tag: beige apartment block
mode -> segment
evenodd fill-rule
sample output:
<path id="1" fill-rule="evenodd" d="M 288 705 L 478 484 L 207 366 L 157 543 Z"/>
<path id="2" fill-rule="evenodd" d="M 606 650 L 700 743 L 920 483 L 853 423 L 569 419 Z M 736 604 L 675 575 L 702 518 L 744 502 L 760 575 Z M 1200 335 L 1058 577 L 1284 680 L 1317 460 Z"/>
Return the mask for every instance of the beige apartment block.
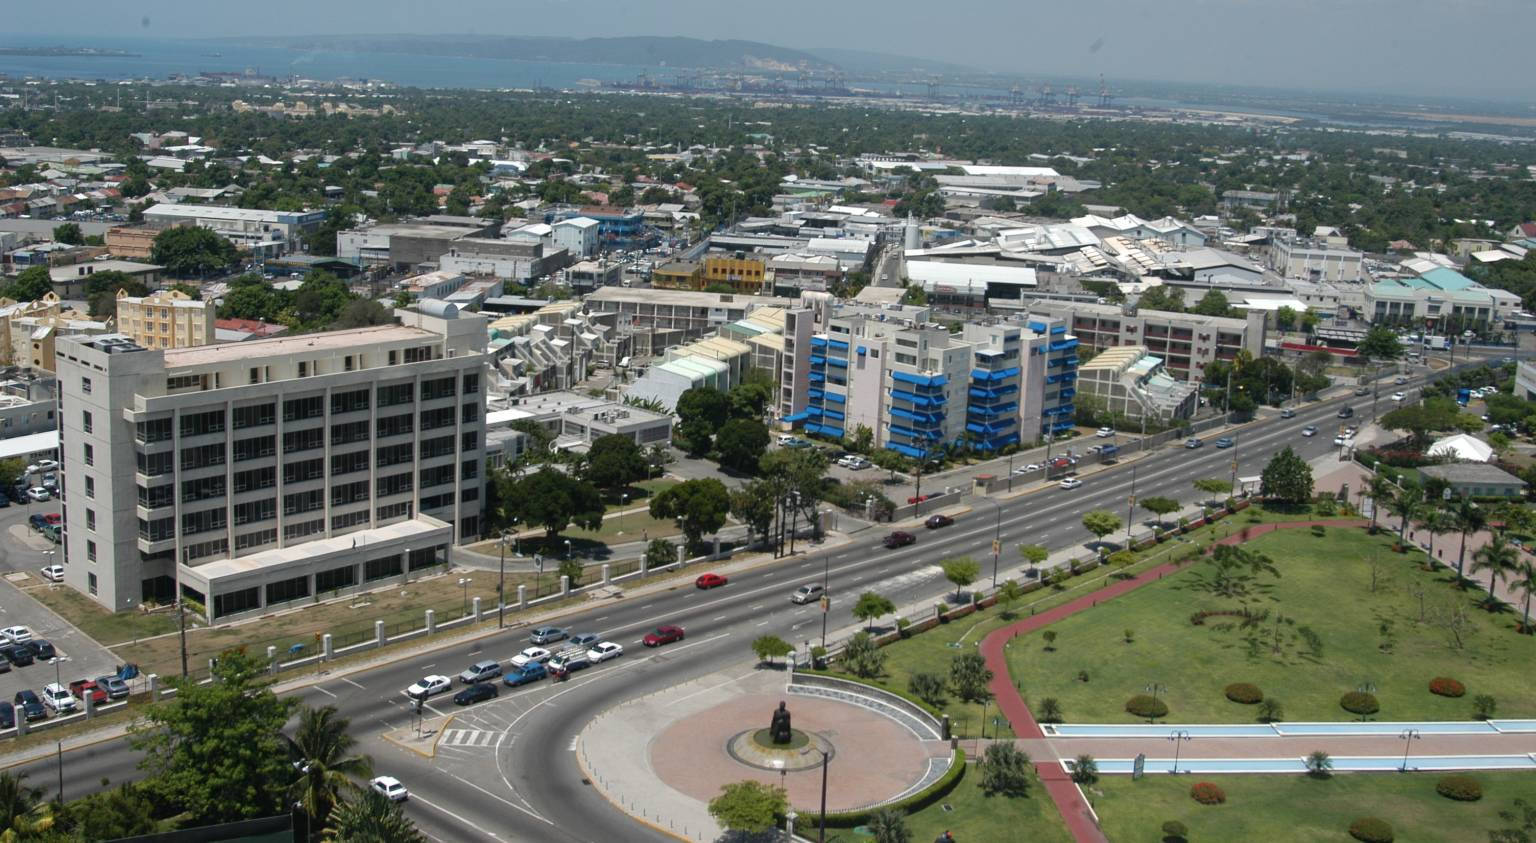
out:
<path id="1" fill-rule="evenodd" d="M 173 290 L 159 291 L 144 297 L 130 296 L 120 289 L 117 295 L 117 330 L 145 349 L 181 348 L 211 344 L 215 337 L 215 308 L 212 303 L 194 299 L 182 292 Z"/>

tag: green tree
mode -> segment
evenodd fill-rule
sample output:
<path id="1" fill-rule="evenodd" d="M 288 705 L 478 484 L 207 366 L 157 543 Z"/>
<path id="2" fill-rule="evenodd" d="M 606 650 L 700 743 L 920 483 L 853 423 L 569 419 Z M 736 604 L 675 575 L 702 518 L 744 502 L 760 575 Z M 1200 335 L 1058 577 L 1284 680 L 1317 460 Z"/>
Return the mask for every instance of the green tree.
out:
<path id="1" fill-rule="evenodd" d="M 843 650 L 842 661 L 850 672 L 859 677 L 868 679 L 880 676 L 884 671 L 886 655 L 869 633 L 861 631 L 850 638 Z"/>
<path id="2" fill-rule="evenodd" d="M 997 604 L 1002 607 L 1002 613 L 1005 618 L 1013 616 L 1012 605 L 1024 595 L 1023 587 L 1016 581 L 1012 579 L 1007 579 L 999 587 L 997 593 Z"/>
<path id="3" fill-rule="evenodd" d="M 1305 760 L 1308 776 L 1319 779 L 1326 779 L 1330 777 L 1333 764 L 1331 757 L 1327 752 L 1320 750 L 1315 750 L 1308 755 Z"/>
<path id="4" fill-rule="evenodd" d="M 19 302 L 35 301 L 52 292 L 51 276 L 47 266 L 33 266 L 24 270 L 4 286 L 3 297 Z"/>
<path id="5" fill-rule="evenodd" d="M 590 446 L 583 475 L 586 481 L 613 495 L 633 483 L 645 478 L 649 472 L 649 467 L 640 448 L 629 435 L 611 434 L 596 438 Z"/>
<path id="6" fill-rule="evenodd" d="M 202 296 L 201 290 L 197 286 L 183 282 L 177 282 L 169 288 L 171 291 L 180 293 L 195 301 L 201 300 Z"/>
<path id="7" fill-rule="evenodd" d="M 321 224 L 303 237 L 309 253 L 318 256 L 333 256 L 337 254 L 337 234 L 353 227 L 358 209 L 354 206 L 346 205 L 337 205 L 328 209 Z"/>
<path id="8" fill-rule="evenodd" d="M 1230 494 L 1232 489 L 1231 483 L 1227 479 L 1213 478 L 1199 478 L 1191 482 L 1195 489 L 1205 494 L 1215 496 L 1225 496 Z"/>
<path id="9" fill-rule="evenodd" d="M 1096 509 L 1083 514 L 1081 521 L 1084 528 L 1095 536 L 1097 542 L 1102 542 L 1104 537 L 1120 529 L 1124 524 L 1118 516 L 1106 509 Z"/>
<path id="10" fill-rule="evenodd" d="M 1384 325 L 1379 325 L 1371 328 L 1357 346 L 1357 356 L 1363 361 L 1388 361 L 1398 359 L 1402 353 L 1402 347 L 1397 335 L 1391 328 Z"/>
<path id="11" fill-rule="evenodd" d="M 672 519 L 684 535 L 686 546 L 695 550 L 701 548 L 703 534 L 717 532 L 724 523 L 730 508 L 730 495 L 725 485 L 715 478 L 698 478 L 688 480 L 666 489 L 652 498 L 649 507 L 651 517 L 661 519 Z"/>
<path id="12" fill-rule="evenodd" d="M 330 816 L 330 823 L 322 836 L 327 843 L 427 843 L 427 839 L 404 813 L 400 806 L 378 792 L 368 789 L 338 805 Z"/>
<path id="13" fill-rule="evenodd" d="M 198 226 L 178 226 L 163 230 L 154 239 L 151 251 L 151 262 L 165 267 L 168 274 L 174 277 L 200 276 L 221 271 L 236 262 L 239 252 L 231 242 L 212 230 Z"/>
<path id="14" fill-rule="evenodd" d="M 767 428 L 757 419 L 736 418 L 728 421 L 720 427 L 715 437 L 714 446 L 719 455 L 719 462 L 722 467 L 742 473 L 754 473 L 758 467 L 760 459 L 766 451 L 770 440 Z"/>
<path id="15" fill-rule="evenodd" d="M 59 243 L 78 246 L 84 244 L 85 239 L 79 224 L 72 222 L 67 222 L 52 228 L 52 239 Z"/>
<path id="16" fill-rule="evenodd" d="M 293 295 L 285 321 L 298 330 L 316 330 L 328 326 L 339 318 L 346 306 L 356 298 L 344 282 L 331 273 L 320 271 L 312 271 L 306 275 L 299 288 Z"/>
<path id="17" fill-rule="evenodd" d="M 84 286 L 83 293 L 87 300 L 89 313 L 93 318 L 102 319 L 115 317 L 117 294 L 122 292 L 130 296 L 144 296 L 150 292 L 143 281 L 118 271 L 104 271 L 92 274 Z"/>
<path id="18" fill-rule="evenodd" d="M 969 557 L 957 557 L 944 560 L 940 563 L 944 574 L 947 580 L 956 586 L 955 601 L 960 602 L 962 589 L 975 582 L 980 573 L 980 564 Z"/>
<path id="19" fill-rule="evenodd" d="M 865 591 L 859 597 L 852 611 L 854 618 L 867 623 L 872 631 L 873 619 L 895 612 L 896 606 L 890 599 L 874 591 Z"/>
<path id="20" fill-rule="evenodd" d="M 584 566 L 580 560 L 572 558 L 561 560 L 558 567 L 558 574 L 568 578 L 569 585 L 572 589 L 579 587 L 584 571 Z"/>
<path id="21" fill-rule="evenodd" d="M 1029 756 L 1011 742 L 995 742 L 987 747 L 978 765 L 981 776 L 980 786 L 983 792 L 988 795 L 1024 796 L 1028 794 L 1032 771 Z"/>
<path id="22" fill-rule="evenodd" d="M 755 835 L 764 833 L 774 828 L 778 817 L 787 813 L 788 803 L 784 790 L 752 780 L 746 780 L 722 786 L 720 795 L 708 802 L 708 812 L 724 829 Z"/>
<path id="23" fill-rule="evenodd" d="M 1185 310 L 1183 289 L 1166 285 L 1161 285 L 1145 290 L 1138 298 L 1136 304 L 1139 310 L 1181 313 Z"/>
<path id="24" fill-rule="evenodd" d="M 348 734 L 349 720 L 339 715 L 335 706 L 327 705 L 318 709 L 305 706 L 299 710 L 298 723 L 291 738 L 285 736 L 290 761 L 300 776 L 289 788 L 289 797 L 301 806 L 309 817 L 312 828 L 321 828 L 345 793 L 355 794 L 359 789 L 359 782 L 372 776 L 372 762 L 368 756 L 352 754 L 357 742 Z"/>
<path id="25" fill-rule="evenodd" d="M 960 699 L 969 702 L 977 702 L 990 698 L 991 694 L 989 687 L 994 675 L 986 665 L 984 657 L 978 652 L 956 654 L 951 661 L 948 680 L 949 686 Z"/>
<path id="26" fill-rule="evenodd" d="M 277 697 L 270 689 L 265 665 L 239 649 L 223 652 L 213 667 L 213 682 L 204 685 L 190 679 L 171 679 L 176 695 L 170 702 L 145 708 L 142 721 L 130 728 L 130 744 L 144 756 L 139 766 L 150 774 L 149 786 L 165 801 L 181 808 L 191 825 L 208 824 L 273 815 L 287 809 L 282 793 L 295 774 L 288 762 L 281 730 L 298 701 Z"/>
<path id="27" fill-rule="evenodd" d="M 1282 306 L 1276 310 L 1275 319 L 1277 328 L 1282 331 L 1289 331 L 1293 329 L 1297 320 L 1297 312 L 1292 308 L 1288 306 Z"/>
<path id="28" fill-rule="evenodd" d="M 646 548 L 645 557 L 648 570 L 652 570 L 663 566 L 677 562 L 677 546 L 668 540 L 658 538 L 650 541 Z"/>
<path id="29" fill-rule="evenodd" d="M 773 386 L 770 377 L 757 375 L 760 370 L 753 369 L 750 377 L 731 389 L 727 394 L 731 414 L 736 418 L 761 421 L 766 407 L 773 394 Z"/>
<path id="30" fill-rule="evenodd" d="M 747 526 L 750 534 L 767 539 L 775 514 L 777 500 L 774 484 L 769 480 L 753 479 L 730 493 L 730 512 L 733 517 Z"/>
<path id="31" fill-rule="evenodd" d="M 1181 507 L 1176 500 L 1167 497 L 1157 496 L 1152 496 L 1141 499 L 1139 503 L 1140 507 L 1157 516 L 1159 523 L 1163 522 L 1169 514 L 1177 511 Z"/>
<path id="32" fill-rule="evenodd" d="M 851 439 L 852 449 L 864 453 L 868 453 L 873 443 L 873 432 L 868 426 L 861 424 L 857 424 L 854 429 Z"/>
<path id="33" fill-rule="evenodd" d="M 25 773 L 16 774 L 9 771 L 0 771 L 0 839 L 7 842 L 31 840 L 52 828 L 55 819 L 49 805 L 42 800 L 42 790 L 24 784 Z"/>
<path id="34" fill-rule="evenodd" d="M 1406 530 L 1409 524 L 1417 520 L 1427 504 L 1423 487 L 1411 481 L 1404 481 L 1399 489 L 1384 502 L 1389 512 L 1400 519 L 1399 544 L 1406 544 Z"/>
<path id="35" fill-rule="evenodd" d="M 1218 290 L 1212 288 L 1197 302 L 1192 310 L 1196 314 L 1215 317 L 1223 317 L 1230 316 L 1232 309 L 1226 296 Z"/>
<path id="36" fill-rule="evenodd" d="M 911 843 L 911 834 L 906 825 L 903 816 L 898 810 L 890 808 L 884 808 L 876 811 L 871 816 L 866 828 L 873 839 L 873 843 Z"/>
<path id="37" fill-rule="evenodd" d="M 1366 487 L 1367 492 L 1373 503 L 1370 527 L 1374 534 L 1377 519 L 1381 510 L 1388 506 L 1397 488 L 1390 477 L 1384 473 L 1375 473 L 1371 478 Z"/>
<path id="38" fill-rule="evenodd" d="M 1531 634 L 1530 615 L 1530 608 L 1532 596 L 1536 591 L 1536 563 L 1522 556 L 1517 562 L 1511 576 L 1511 587 L 1522 592 L 1524 596 L 1521 630 L 1524 634 Z"/>
<path id="39" fill-rule="evenodd" d="M 1095 759 L 1090 754 L 1080 754 L 1073 760 L 1071 776 L 1074 783 L 1080 784 L 1091 784 L 1097 781 L 1098 775 L 1098 769 Z"/>
<path id="40" fill-rule="evenodd" d="M 605 509 L 600 492 L 592 485 L 553 468 L 545 467 L 538 471 L 515 478 L 510 474 L 498 475 L 501 487 L 499 493 L 510 520 L 543 528 L 546 532 L 546 546 L 553 546 L 553 539 L 573 523 L 579 527 L 591 530 L 601 529 Z"/>
<path id="41" fill-rule="evenodd" d="M 786 656 L 793 651 L 793 646 L 777 636 L 771 635 L 761 635 L 752 642 L 752 649 L 760 662 L 767 662 L 772 664 L 774 659 Z"/>
<path id="42" fill-rule="evenodd" d="M 1486 601 L 1490 606 L 1498 602 L 1495 593 L 1497 581 L 1516 571 L 1520 550 L 1508 542 L 1501 532 L 1495 532 L 1488 542 L 1474 552 L 1473 557 L 1472 573 L 1489 572 L 1488 596 Z"/>
<path id="43" fill-rule="evenodd" d="M 166 830 L 156 818 L 159 809 L 143 784 L 126 783 L 110 789 L 98 792 L 70 802 L 61 810 L 56 809 L 57 825 L 67 827 L 80 840 L 113 840 L 150 834 Z"/>
<path id="44" fill-rule="evenodd" d="M 1312 497 L 1313 479 L 1311 466 L 1287 446 L 1272 458 L 1261 473 L 1260 494 L 1267 498 L 1290 503 L 1303 503 Z"/>
<path id="45" fill-rule="evenodd" d="M 325 330 L 341 330 L 390 324 L 395 322 L 394 312 L 380 303 L 371 299 L 353 298 L 345 303 L 334 320 L 325 326 Z"/>
<path id="46" fill-rule="evenodd" d="M 923 672 L 919 672 L 911 675 L 908 682 L 908 689 L 911 693 L 932 706 L 939 707 L 944 704 L 947 689 L 944 681 L 939 675 Z"/>
<path id="47" fill-rule="evenodd" d="M 695 387 L 683 392 L 678 398 L 675 411 L 680 420 L 684 423 L 697 419 L 708 423 L 712 430 L 719 429 L 732 415 L 732 402 L 727 394 L 713 387 Z"/>
<path id="48" fill-rule="evenodd" d="M 19 483 L 25 471 L 26 466 L 25 461 L 19 458 L 0 459 L 0 488 L 9 489 Z"/>
<path id="49" fill-rule="evenodd" d="M 1035 544 L 1021 544 L 1018 548 L 1020 556 L 1033 568 L 1038 568 L 1049 556 L 1049 549 L 1043 545 Z"/>
<path id="50" fill-rule="evenodd" d="M 1047 697 L 1040 700 L 1039 707 L 1039 718 L 1040 722 L 1051 723 L 1058 723 L 1062 721 L 1063 715 L 1062 707 L 1058 699 L 1051 697 Z"/>

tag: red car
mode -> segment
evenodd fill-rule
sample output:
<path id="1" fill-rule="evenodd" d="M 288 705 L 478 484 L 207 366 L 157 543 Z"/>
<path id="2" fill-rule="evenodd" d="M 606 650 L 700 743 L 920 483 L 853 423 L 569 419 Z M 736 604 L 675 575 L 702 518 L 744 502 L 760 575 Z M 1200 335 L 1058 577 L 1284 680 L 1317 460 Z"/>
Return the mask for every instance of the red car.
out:
<path id="1" fill-rule="evenodd" d="M 47 524 L 56 526 L 62 524 L 62 515 L 59 513 L 48 513 L 43 516 Z"/>
<path id="2" fill-rule="evenodd" d="M 684 630 L 680 627 L 672 625 L 663 625 L 657 627 L 654 631 L 644 636 L 643 644 L 648 647 L 655 647 L 683 640 L 685 636 Z"/>
<path id="3" fill-rule="evenodd" d="M 911 544 L 916 541 L 916 537 L 909 533 L 901 531 L 894 531 L 884 538 L 883 543 L 886 548 L 896 548 Z"/>
<path id="4" fill-rule="evenodd" d="M 88 679 L 82 679 L 69 682 L 69 692 L 74 696 L 84 701 L 85 695 L 89 691 L 95 705 L 102 705 L 108 701 L 108 695 L 106 691 L 100 688 L 94 680 Z"/>
<path id="5" fill-rule="evenodd" d="M 713 573 L 706 573 L 696 578 L 696 587 L 700 589 L 709 589 L 725 585 L 729 582 L 727 577 Z"/>
<path id="6" fill-rule="evenodd" d="M 906 500 L 908 504 L 918 504 L 929 500 L 933 497 L 930 495 L 919 495 L 910 497 Z"/>

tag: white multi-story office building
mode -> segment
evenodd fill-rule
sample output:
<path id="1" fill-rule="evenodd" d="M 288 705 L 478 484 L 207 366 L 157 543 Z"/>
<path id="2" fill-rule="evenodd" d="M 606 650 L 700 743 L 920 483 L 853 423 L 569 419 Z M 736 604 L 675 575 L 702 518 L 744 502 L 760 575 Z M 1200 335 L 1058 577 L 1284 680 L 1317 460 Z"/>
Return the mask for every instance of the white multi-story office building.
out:
<path id="1" fill-rule="evenodd" d="M 396 582 L 414 570 L 446 563 L 450 544 L 475 539 L 481 533 L 487 322 L 438 301 L 398 312 L 401 324 L 229 344 L 148 350 L 119 335 L 64 339 L 58 350 L 65 528 L 65 582 L 113 611 L 130 610 L 145 601 L 169 602 L 178 591 L 205 605 L 214 620 Z"/>

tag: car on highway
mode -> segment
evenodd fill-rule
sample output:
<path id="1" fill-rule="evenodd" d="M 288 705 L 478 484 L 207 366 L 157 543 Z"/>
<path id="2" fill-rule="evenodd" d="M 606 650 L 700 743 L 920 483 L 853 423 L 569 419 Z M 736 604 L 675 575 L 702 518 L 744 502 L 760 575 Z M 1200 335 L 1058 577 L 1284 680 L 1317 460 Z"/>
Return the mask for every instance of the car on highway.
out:
<path id="1" fill-rule="evenodd" d="M 1292 408 L 1283 408 L 1280 414 L 1280 418 L 1285 419 L 1290 419 L 1296 417 L 1296 411 Z"/>
<path id="2" fill-rule="evenodd" d="M 553 654 L 550 650 L 540 647 L 528 647 L 517 654 L 509 661 L 514 668 L 521 668 L 531 664 L 542 664 L 548 661 Z"/>
<path id="3" fill-rule="evenodd" d="M 1068 477 L 1061 480 L 1059 484 L 1060 488 L 1070 490 L 1078 488 L 1082 485 L 1082 481 L 1076 477 Z"/>
<path id="4" fill-rule="evenodd" d="M 42 702 L 34 691 L 25 688 L 15 694 L 13 700 L 14 706 L 21 711 L 25 719 L 29 721 L 45 719 L 47 714 Z"/>
<path id="5" fill-rule="evenodd" d="M 1364 396 L 1370 394 L 1370 387 L 1366 386 L 1359 386 L 1355 389 L 1354 394 L 1358 396 Z"/>
<path id="6" fill-rule="evenodd" d="M 945 527 L 955 523 L 955 519 L 950 516 L 942 514 L 936 514 L 929 517 L 925 522 L 925 527 L 930 530 Z"/>
<path id="7" fill-rule="evenodd" d="M 405 695 L 410 698 L 424 700 L 432 696 L 449 690 L 452 683 L 448 676 L 434 674 L 426 676 L 414 683 L 405 690 Z"/>
<path id="8" fill-rule="evenodd" d="M 547 666 L 550 673 L 557 676 L 563 676 L 590 667 L 593 663 L 584 650 L 569 650 L 561 653 L 552 658 Z"/>
<path id="9" fill-rule="evenodd" d="M 1115 436 L 1115 430 L 1110 427 L 1099 427 L 1095 433 L 1095 436 L 1099 438 L 1109 438 Z"/>
<path id="10" fill-rule="evenodd" d="M 1185 440 L 1184 447 L 1187 449 L 1196 449 L 1204 446 L 1204 441 L 1196 437 L 1191 437 Z"/>
<path id="11" fill-rule="evenodd" d="M 1341 433 L 1333 439 L 1333 445 L 1342 447 L 1350 445 L 1352 443 L 1352 439 L 1349 435 Z"/>
<path id="12" fill-rule="evenodd" d="M 101 676 L 95 680 L 98 686 L 105 691 L 111 701 L 127 697 L 130 693 L 130 688 L 124 680 L 116 676 Z"/>
<path id="13" fill-rule="evenodd" d="M 543 662 L 531 662 L 520 666 L 515 666 L 504 675 L 503 683 L 510 687 L 517 687 L 544 679 L 549 674 Z"/>
<path id="14" fill-rule="evenodd" d="M 55 564 L 41 568 L 42 577 L 50 582 L 59 583 L 63 582 L 64 576 L 64 569 L 62 565 Z"/>
<path id="15" fill-rule="evenodd" d="M 378 776 L 370 781 L 369 788 L 393 802 L 403 802 L 409 798 L 408 789 L 397 779 L 390 776 Z"/>
<path id="16" fill-rule="evenodd" d="M 501 675 L 503 671 L 502 665 L 497 660 L 483 660 L 473 664 L 459 674 L 458 679 L 462 684 L 471 685 L 493 679 Z"/>
<path id="17" fill-rule="evenodd" d="M 30 649 L 23 644 L 0 646 L 0 655 L 11 665 L 18 667 L 24 667 L 32 665 L 35 659 Z"/>
<path id="18" fill-rule="evenodd" d="M 1351 418 L 1354 414 L 1354 408 L 1346 406 L 1339 409 L 1335 415 L 1339 418 Z"/>
<path id="19" fill-rule="evenodd" d="M 494 682 L 481 682 L 472 684 L 456 693 L 453 698 L 454 704 L 462 706 L 472 704 L 495 698 L 499 695 L 499 689 Z"/>
<path id="20" fill-rule="evenodd" d="M 695 584 L 698 589 L 705 590 L 723 586 L 728 583 L 728 577 L 714 573 L 705 573 L 696 578 Z"/>
<path id="21" fill-rule="evenodd" d="M 1401 402 L 1405 400 L 1407 396 L 1405 392 L 1399 391 L 1394 393 L 1391 397 L 1392 400 L 1396 402 Z"/>
<path id="22" fill-rule="evenodd" d="M 28 489 L 25 496 L 32 502 L 45 502 L 51 499 L 51 494 L 47 489 L 40 486 L 36 486 Z"/>
<path id="23" fill-rule="evenodd" d="M 533 644 L 547 644 L 557 642 L 566 639 L 568 635 L 567 631 L 559 627 L 547 626 L 536 628 L 531 634 L 529 640 Z"/>
<path id="24" fill-rule="evenodd" d="M 97 681 L 89 679 L 78 679 L 69 683 L 69 690 L 72 696 L 84 701 L 88 693 L 91 697 L 94 705 L 98 706 L 108 701 L 109 697 L 107 692 L 98 685 Z"/>
<path id="25" fill-rule="evenodd" d="M 1316 435 L 1319 431 L 1318 427 L 1315 425 L 1307 425 L 1301 429 L 1301 435 L 1305 437 L 1311 437 Z"/>
<path id="26" fill-rule="evenodd" d="M 0 729 L 11 729 L 15 727 L 15 710 L 13 704 L 6 702 L 0 702 Z"/>
<path id="27" fill-rule="evenodd" d="M 1232 447 L 1235 444 L 1233 439 L 1226 437 L 1222 437 L 1215 440 L 1213 444 L 1218 449 L 1224 449 Z"/>
<path id="28" fill-rule="evenodd" d="M 36 661 L 47 661 L 56 657 L 57 653 L 55 647 L 48 641 L 44 639 L 33 638 L 22 645 L 29 650 Z"/>
<path id="29" fill-rule="evenodd" d="M 599 663 L 618 658 L 624 654 L 622 645 L 612 642 L 604 641 L 596 645 L 587 651 L 587 657 L 593 663 Z"/>
<path id="30" fill-rule="evenodd" d="M 45 706 L 58 714 L 63 714 L 73 712 L 79 709 L 79 701 L 62 685 L 55 683 L 49 683 L 44 688 L 41 696 Z"/>
<path id="31" fill-rule="evenodd" d="M 821 584 L 817 583 L 810 583 L 801 586 L 793 593 L 790 599 L 792 603 L 803 605 L 808 603 L 813 602 L 821 597 L 825 590 Z"/>
<path id="32" fill-rule="evenodd" d="M 567 646 L 576 648 L 585 649 L 597 643 L 601 640 L 601 636 L 595 633 L 580 633 L 570 636 L 567 642 Z"/>
<path id="33" fill-rule="evenodd" d="M 884 538 L 882 542 L 887 549 L 897 548 L 912 544 L 916 541 L 915 535 L 902 531 L 893 531 Z"/>
<path id="34" fill-rule="evenodd" d="M 655 647 L 683 640 L 685 636 L 685 632 L 683 628 L 673 625 L 661 625 L 643 637 L 642 642 L 646 647 Z"/>

